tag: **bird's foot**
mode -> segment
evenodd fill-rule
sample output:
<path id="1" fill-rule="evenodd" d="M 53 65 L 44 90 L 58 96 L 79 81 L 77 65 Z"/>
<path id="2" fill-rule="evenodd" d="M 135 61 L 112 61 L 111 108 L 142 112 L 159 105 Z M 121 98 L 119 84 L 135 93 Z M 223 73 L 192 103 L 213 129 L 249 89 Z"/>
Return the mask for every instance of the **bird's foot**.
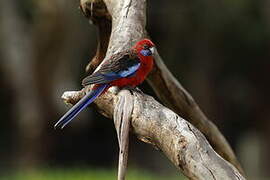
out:
<path id="1" fill-rule="evenodd" d="M 133 91 L 135 88 L 131 86 L 126 86 L 122 89 L 124 89 L 128 90 Z"/>
<path id="2" fill-rule="evenodd" d="M 137 87 L 127 86 L 123 89 L 129 90 L 133 95 L 133 92 L 142 93 L 142 91 Z"/>

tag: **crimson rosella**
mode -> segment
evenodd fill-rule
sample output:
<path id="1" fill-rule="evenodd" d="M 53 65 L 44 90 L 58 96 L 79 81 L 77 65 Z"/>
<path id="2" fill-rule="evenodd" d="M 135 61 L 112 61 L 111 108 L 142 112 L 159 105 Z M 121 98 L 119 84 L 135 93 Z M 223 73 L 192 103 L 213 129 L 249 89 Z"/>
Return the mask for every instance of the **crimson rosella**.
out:
<path id="1" fill-rule="evenodd" d="M 143 39 L 135 44 L 131 49 L 126 51 L 117 53 L 105 62 L 100 65 L 99 69 L 92 74 L 88 76 L 82 81 L 82 85 L 85 86 L 94 84 L 92 90 L 88 93 L 64 115 L 61 118 L 55 125 L 55 128 L 64 128 L 67 124 L 73 120 L 76 115 L 77 115 L 100 95 L 107 90 L 110 86 L 127 87 L 134 87 L 138 85 L 143 82 L 147 75 L 152 69 L 153 65 L 153 61 L 154 45 L 149 39 Z"/>

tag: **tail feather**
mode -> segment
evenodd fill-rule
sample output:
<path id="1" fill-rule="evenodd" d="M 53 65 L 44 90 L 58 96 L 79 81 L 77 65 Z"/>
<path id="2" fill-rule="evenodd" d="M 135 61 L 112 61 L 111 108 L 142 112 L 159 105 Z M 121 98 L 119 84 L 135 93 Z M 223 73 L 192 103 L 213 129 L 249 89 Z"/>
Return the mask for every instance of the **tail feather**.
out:
<path id="1" fill-rule="evenodd" d="M 65 114 L 61 117 L 61 118 L 54 126 L 55 129 L 60 128 L 62 129 L 76 117 L 79 113 L 96 99 L 108 86 L 107 84 L 103 84 L 99 86 L 98 87 L 87 94 L 77 103 Z"/>

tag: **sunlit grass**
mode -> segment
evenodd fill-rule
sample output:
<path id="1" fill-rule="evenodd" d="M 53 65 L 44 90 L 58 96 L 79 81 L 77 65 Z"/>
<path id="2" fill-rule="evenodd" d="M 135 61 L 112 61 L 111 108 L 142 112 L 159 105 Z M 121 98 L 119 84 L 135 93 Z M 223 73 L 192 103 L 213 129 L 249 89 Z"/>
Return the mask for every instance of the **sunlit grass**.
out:
<path id="1" fill-rule="evenodd" d="M 99 169 L 95 170 L 83 169 L 45 169 L 46 170 L 26 171 L 21 171 L 6 175 L 2 176 L 0 174 L 0 179 L 3 180 L 116 180 L 116 176 L 117 172 L 116 170 L 105 170 Z M 142 170 L 128 170 L 127 176 L 126 180 L 164 180 L 162 179 L 171 180 L 187 180 L 182 176 L 180 174 L 176 176 L 169 176 L 169 177 L 164 175 L 162 176 L 149 173 Z"/>

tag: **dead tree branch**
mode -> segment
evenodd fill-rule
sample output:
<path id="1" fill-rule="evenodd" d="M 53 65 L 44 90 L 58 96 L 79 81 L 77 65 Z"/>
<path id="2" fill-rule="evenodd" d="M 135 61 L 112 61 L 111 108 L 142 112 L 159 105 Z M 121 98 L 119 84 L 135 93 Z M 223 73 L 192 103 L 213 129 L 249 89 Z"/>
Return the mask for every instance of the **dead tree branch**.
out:
<path id="1" fill-rule="evenodd" d="M 126 90 L 123 90 L 119 92 L 119 98 L 116 104 L 116 106 L 114 110 L 114 121 L 117 132 L 119 145 L 119 155 L 118 174 L 118 180 L 124 180 L 127 168 L 128 157 L 129 139 L 130 120 L 132 115 L 133 107 L 133 97 L 130 92 Z"/>
<path id="2" fill-rule="evenodd" d="M 149 75 L 148 80 L 149 83 L 162 102 L 173 110 L 191 123 L 202 132 L 218 154 L 231 163 L 244 175 L 242 168 L 230 146 L 222 134 L 215 125 L 206 117 L 192 97 L 182 86 L 171 73 L 163 62 L 163 61 L 157 52 L 155 59 L 155 64 L 153 72 Z M 109 32 L 104 33 L 104 30 L 98 25 L 100 33 L 100 38 L 105 37 L 110 37 L 110 41 L 100 42 L 104 43 L 104 47 L 109 43 L 108 51 L 105 57 L 110 57 L 113 53 L 130 48 L 134 43 L 144 37 L 148 36 L 145 29 L 146 21 L 146 1 L 144 0 L 135 1 L 129 0 L 122 0 L 118 1 L 106 0 L 82 0 L 81 5 L 84 14 L 96 14 L 95 4 L 99 4 L 99 7 L 103 7 L 104 14 L 100 14 L 96 16 L 91 16 L 87 15 L 95 24 L 99 24 L 98 18 L 106 18 L 110 23 L 112 20 L 112 27 L 111 34 L 108 35 Z M 90 62 L 88 66 L 93 70 L 101 63 L 102 59 L 94 57 L 93 61 Z M 102 12 L 99 8 L 96 12 Z"/>
<path id="3" fill-rule="evenodd" d="M 154 70 L 149 79 L 151 85 L 164 103 L 180 114 L 200 129 L 198 130 L 188 122 L 180 117 L 172 111 L 160 104 L 150 96 L 134 91 L 132 100 L 133 102 L 133 109 L 131 112 L 131 124 L 133 132 L 137 135 L 139 139 L 155 146 L 163 152 L 185 175 L 191 179 L 245 179 L 230 162 L 236 166 L 241 172 L 241 168 L 233 152 L 223 136 L 218 130 L 205 116 L 192 98 L 172 75 L 162 61 L 158 54 L 155 57 L 156 62 Z M 111 19 L 112 24 L 111 34 L 108 35 L 106 30 L 106 38 L 110 37 L 104 61 L 110 57 L 114 53 L 128 49 L 137 41 L 147 36 L 145 29 L 146 19 L 146 0 L 121 0 L 117 1 L 107 0 L 102 1 L 100 0 L 85 0 L 81 2 L 82 11 L 96 24 L 99 17 L 95 17 L 95 3 L 101 3 L 99 7 L 103 7 L 106 14 L 101 17 Z M 99 98 L 95 102 L 99 111 L 107 117 L 112 118 L 115 112 L 119 96 L 111 90 Z M 63 99 L 67 102 L 75 103 L 84 95 L 88 88 L 78 92 L 67 92 L 63 95 Z M 95 62 L 91 64 L 93 70 L 103 60 L 100 58 L 95 58 Z M 207 140 L 199 130 L 201 130 L 221 156 L 216 153 L 209 144 Z M 223 158 L 227 159 L 229 162 L 225 161 Z M 111 15 L 109 17 L 107 11 Z"/>
<path id="4" fill-rule="evenodd" d="M 131 102 L 133 102 L 133 108 L 131 116 L 131 121 L 132 129 L 139 139 L 147 143 L 149 143 L 161 150 L 171 161 L 171 162 L 189 178 L 195 180 L 235 179 L 236 180 L 245 179 L 238 171 L 238 170 L 216 153 L 209 144 L 204 136 L 192 125 L 169 109 L 160 104 L 153 98 L 147 95 L 133 91 L 133 97 Z M 108 92 L 99 97 L 95 102 L 99 111 L 107 117 L 112 118 L 117 108 L 120 96 L 128 96 L 129 91 L 121 91 L 121 95 L 112 87 Z M 86 89 L 79 91 L 65 92 L 62 97 L 65 101 L 74 103 L 84 96 Z"/>

